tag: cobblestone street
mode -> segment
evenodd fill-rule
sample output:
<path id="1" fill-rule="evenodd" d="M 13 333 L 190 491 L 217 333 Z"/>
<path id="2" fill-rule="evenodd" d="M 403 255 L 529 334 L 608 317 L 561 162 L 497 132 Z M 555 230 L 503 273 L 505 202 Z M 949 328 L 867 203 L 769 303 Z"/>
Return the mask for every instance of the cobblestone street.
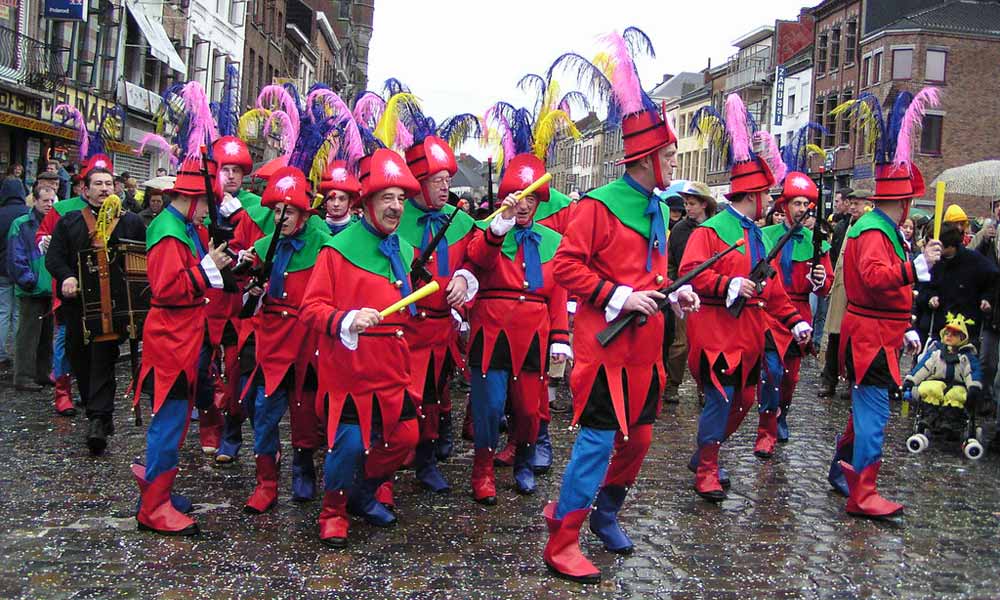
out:
<path id="1" fill-rule="evenodd" d="M 751 454 L 756 418 L 749 419 L 723 454 L 733 482 L 729 500 L 713 507 L 691 491 L 692 476 L 685 467 L 694 443 L 698 405 L 690 381 L 683 386 L 680 405 L 666 405 L 639 482 L 627 501 L 621 520 L 637 544 L 630 558 L 608 554 L 588 530 L 582 536 L 584 550 L 605 573 L 601 587 L 580 587 L 550 577 L 540 559 L 547 529 L 539 512 L 546 501 L 555 497 L 572 438 L 566 414 L 556 415 L 553 429 L 556 463 L 533 497 L 517 496 L 512 487 L 510 470 L 498 470 L 498 506 L 489 508 L 474 503 L 468 493 L 472 446 L 462 440 L 444 470 L 454 487 L 451 496 L 434 496 L 417 488 L 411 471 L 397 475 L 398 527 L 381 531 L 353 520 L 349 551 L 324 548 L 317 539 L 318 500 L 301 506 L 289 502 L 290 468 L 283 469 L 278 508 L 264 516 L 248 516 L 240 510 L 254 483 L 254 468 L 245 451 L 238 466 L 218 469 L 198 449 L 195 423 L 183 450 L 177 489 L 193 498 L 202 535 L 176 540 L 138 532 L 133 517 L 137 495 L 128 464 L 144 451 L 143 429 L 134 426 L 122 400 L 116 418 L 117 431 L 104 458 L 91 458 L 83 444 L 86 419 L 55 416 L 49 393 L 24 394 L 5 384 L 2 393 L 0 448 L 0 598 L 657 598 L 984 598 L 1000 596 L 1000 498 L 997 493 L 998 458 L 992 453 L 976 464 L 961 457 L 957 444 L 940 443 L 916 458 L 903 447 L 911 423 L 894 406 L 880 488 L 888 497 L 906 504 L 906 516 L 892 524 L 848 518 L 843 499 L 829 492 L 825 477 L 834 437 L 847 416 L 847 400 L 816 401 L 815 367 L 809 364 L 789 418 L 793 439 L 765 464 Z M 465 400 L 455 397 L 457 429 Z"/>

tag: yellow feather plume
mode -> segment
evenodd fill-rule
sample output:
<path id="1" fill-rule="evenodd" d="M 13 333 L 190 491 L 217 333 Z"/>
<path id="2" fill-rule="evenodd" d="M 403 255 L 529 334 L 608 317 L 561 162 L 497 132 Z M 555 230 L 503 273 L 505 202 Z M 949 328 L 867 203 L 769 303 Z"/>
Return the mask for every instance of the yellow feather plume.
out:
<path id="1" fill-rule="evenodd" d="M 392 148 L 395 144 L 397 132 L 397 128 L 400 122 L 400 112 L 403 105 L 410 103 L 415 105 L 419 105 L 416 96 L 410 93 L 400 93 L 392 96 L 387 102 L 384 110 L 374 132 L 374 136 L 382 142 L 387 148 Z"/>
<path id="2" fill-rule="evenodd" d="M 551 143 L 557 135 L 565 133 L 576 139 L 580 138 L 581 134 L 567 113 L 561 110 L 552 110 L 542 119 L 536 125 L 533 150 L 535 155 L 544 161 Z"/>
<path id="3" fill-rule="evenodd" d="M 720 119 L 713 115 L 709 114 L 703 114 L 698 121 L 697 128 L 699 132 L 698 136 L 701 141 L 703 147 L 710 145 L 719 148 L 722 155 L 726 155 L 728 151 L 728 143 L 724 125 Z"/>
<path id="4" fill-rule="evenodd" d="M 469 123 L 462 121 L 453 128 L 447 141 L 453 150 L 457 150 L 468 138 L 469 131 L 471 127 Z M 486 131 L 485 123 L 481 117 L 478 119 L 482 131 Z M 481 140 L 481 146 L 485 146 L 488 144 L 488 140 Z"/>
<path id="5" fill-rule="evenodd" d="M 238 136 L 245 141 L 255 140 L 261 137 L 263 131 L 264 125 L 271 116 L 271 111 L 266 109 L 254 108 L 241 115 L 238 122 Z"/>
<path id="6" fill-rule="evenodd" d="M 807 144 L 805 148 L 808 155 L 814 154 L 819 156 L 821 160 L 825 160 L 827 156 L 827 152 L 819 146 L 814 144 Z"/>
<path id="7" fill-rule="evenodd" d="M 843 115 L 857 105 L 857 110 L 853 116 L 854 125 L 862 134 L 864 138 L 866 154 L 870 155 L 874 154 L 875 150 L 881 131 L 875 119 L 875 117 L 867 101 L 857 100 L 850 100 L 839 105 L 830 111 L 830 116 L 839 117 Z"/>
<path id="8" fill-rule="evenodd" d="M 340 143 L 339 132 L 333 131 L 325 140 L 316 153 L 313 159 L 308 176 L 313 185 L 313 189 L 317 190 L 328 165 L 331 161 L 331 157 L 335 155 Z"/>
<path id="9" fill-rule="evenodd" d="M 104 201 L 97 215 L 94 229 L 95 235 L 105 248 L 111 236 L 115 224 L 114 221 L 119 218 L 122 212 L 122 202 L 120 197 L 114 194 L 110 194 Z"/>
<path id="10" fill-rule="evenodd" d="M 324 196 L 321 194 L 315 194 L 314 199 L 312 203 L 312 209 L 317 210 L 324 201 Z"/>
<path id="11" fill-rule="evenodd" d="M 609 53 L 605 52 L 598 52 L 595 56 L 592 62 L 608 79 L 609 81 L 613 78 L 615 70 L 615 63 Z"/>

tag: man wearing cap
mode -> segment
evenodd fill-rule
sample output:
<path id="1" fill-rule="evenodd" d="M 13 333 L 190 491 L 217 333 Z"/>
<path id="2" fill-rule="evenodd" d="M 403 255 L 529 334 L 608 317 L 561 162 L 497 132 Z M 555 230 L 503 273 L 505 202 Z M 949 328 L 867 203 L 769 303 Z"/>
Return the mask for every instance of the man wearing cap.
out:
<path id="1" fill-rule="evenodd" d="M 457 345 L 458 331 L 452 310 L 459 310 L 476 295 L 479 285 L 477 278 L 465 267 L 467 245 L 478 233 L 470 216 L 447 202 L 451 178 L 458 170 L 452 148 L 442 139 L 434 135 L 427 135 L 414 143 L 406 152 L 407 165 L 420 185 L 420 191 L 407 200 L 396 234 L 419 252 L 425 252 L 434 234 L 447 224 L 452 214 L 457 213 L 437 247 L 432 250 L 425 268 L 441 288 L 438 292 L 421 300 L 418 304 L 413 336 L 409 338 L 413 384 L 422 386 L 420 437 L 413 463 L 417 479 L 423 487 L 435 493 L 449 493 L 450 486 L 437 466 L 438 443 L 442 428 L 446 429 L 450 440 L 451 408 L 448 383 L 455 366 L 464 367 Z"/>
<path id="2" fill-rule="evenodd" d="M 478 502 L 491 505 L 496 503 L 493 455 L 498 445 L 500 419 L 509 396 L 513 410 L 513 425 L 509 434 L 515 445 L 514 482 L 517 493 L 530 494 L 535 491 L 533 459 L 543 413 L 547 416 L 544 369 L 548 357 L 554 363 L 562 363 L 571 357 L 566 307 L 566 291 L 554 281 L 552 260 L 562 238 L 558 233 L 533 221 L 537 205 L 548 200 L 550 191 L 547 183 L 530 195 L 519 198 L 514 194 L 546 173 L 544 162 L 532 154 L 521 154 L 512 158 L 500 183 L 499 194 L 506 196 L 503 213 L 484 226 L 485 231 L 469 244 L 469 262 L 475 266 L 484 290 L 471 310 L 469 358 L 475 451 L 472 475 L 473 498 Z"/>
<path id="3" fill-rule="evenodd" d="M 393 475 L 416 445 L 420 432 L 415 418 L 423 382 L 411 382 L 408 340 L 416 310 L 414 305 L 383 317 L 378 312 L 410 294 L 409 268 L 415 249 L 395 234 L 407 199 L 420 192 L 420 186 L 400 156 L 384 147 L 362 159 L 360 170 L 362 219 L 324 244 L 317 259 L 299 311 L 306 325 L 319 333 L 317 410 L 326 415 L 328 452 L 324 464 L 324 494 L 319 524 L 321 542 L 334 547 L 345 547 L 349 528 L 348 510 L 376 526 L 391 526 L 397 517 L 375 498 L 376 490 Z"/>
<path id="4" fill-rule="evenodd" d="M 563 477 L 559 500 L 548 504 L 543 511 L 550 533 L 543 557 L 548 567 L 560 577 L 583 583 L 597 583 L 601 572 L 583 555 L 579 547 L 579 530 L 597 498 L 589 526 L 611 553 L 630 553 L 634 545 L 616 521 L 629 489 L 634 483 L 652 439 L 652 424 L 657 418 L 665 378 L 662 357 L 664 317 L 655 304 L 664 296 L 657 290 L 667 285 L 667 212 L 653 188 L 666 189 L 676 162 L 676 136 L 656 110 L 638 110 L 627 115 L 622 122 L 626 171 L 622 178 L 588 193 L 574 208 L 574 214 L 554 258 L 553 271 L 556 282 L 581 301 L 576 312 L 574 344 L 575 364 L 570 384 L 574 402 L 573 423 L 581 426 Z M 649 317 L 646 326 L 629 328 L 605 349 L 598 344 L 595 336 L 619 315 L 636 310 Z M 688 287 L 677 292 L 670 302 L 695 309 L 699 298 Z"/>
<path id="5" fill-rule="evenodd" d="M 213 246 L 202 223 L 208 212 L 208 198 L 199 158 L 189 158 L 182 163 L 173 188 L 165 192 L 171 203 L 151 224 L 147 233 L 148 275 L 152 297 L 143 332 L 144 350 L 135 395 L 137 406 L 143 391 L 151 397 L 151 419 L 147 430 L 145 464 L 132 464 L 132 470 L 140 491 L 140 506 L 136 517 L 140 528 L 165 535 L 192 535 L 198 532 L 198 525 L 184 513 L 191 509 L 185 497 L 170 494 L 178 471 L 178 453 L 187 431 L 195 398 L 200 359 L 206 351 L 206 290 L 223 288 L 222 270 L 231 262 L 224 245 Z"/>
<path id="6" fill-rule="evenodd" d="M 773 454 L 775 442 L 788 442 L 789 432 L 786 418 L 799 377 L 799 370 L 804 350 L 793 338 L 787 327 L 783 326 L 771 313 L 765 312 L 766 324 L 763 364 L 765 371 L 759 392 L 759 423 L 754 452 L 758 458 L 767 459 Z M 803 226 L 798 226 L 792 237 L 783 247 L 780 253 L 778 275 L 793 305 L 808 323 L 813 322 L 809 298 L 811 292 L 824 297 L 829 293 L 833 279 L 828 276 L 832 270 L 829 258 L 829 245 L 824 241 L 819 264 L 814 264 L 813 232 Z M 794 171 L 786 174 L 781 194 L 774 204 L 774 209 L 784 214 L 784 222 L 763 228 L 762 232 L 767 245 L 772 246 L 809 210 L 810 203 L 819 201 L 819 191 L 812 179 L 803 173 Z"/>
<path id="7" fill-rule="evenodd" d="M 702 310 L 691 316 L 687 324 L 689 347 L 689 368 L 705 395 L 705 404 L 699 420 L 696 451 L 689 462 L 689 469 L 695 472 L 694 490 L 702 497 L 712 502 L 724 501 L 730 478 L 718 465 L 721 444 L 738 428 L 755 398 L 761 359 L 764 349 L 765 313 L 770 313 L 800 344 L 808 341 L 811 328 L 791 303 L 779 276 L 763 283 L 762 289 L 748 277 L 755 265 L 766 257 L 769 247 L 766 239 L 754 222 L 762 216 L 764 199 L 775 180 L 763 157 L 748 154 L 749 158 L 732 164 L 728 207 L 706 221 L 691 235 L 678 271 L 679 277 L 684 275 L 715 254 L 738 242 L 744 243 L 694 278 L 692 284 L 703 300 Z M 747 298 L 747 302 L 739 317 L 735 317 L 727 310 L 739 297 Z"/>
<path id="8" fill-rule="evenodd" d="M 106 437 L 115 431 L 112 421 L 116 384 L 114 375 L 120 340 L 101 341 L 89 340 L 84 336 L 82 307 L 79 297 L 79 252 L 93 247 L 96 242 L 93 235 L 97 215 L 114 186 L 113 176 L 109 170 L 93 166 L 85 175 L 84 208 L 67 213 L 57 222 L 46 251 L 45 266 L 54 279 L 53 288 L 61 302 L 57 315 L 66 328 L 66 352 L 77 380 L 81 401 L 89 420 L 87 446 L 94 455 L 102 454 L 107 444 Z M 107 244 L 116 243 L 123 239 L 141 241 L 145 240 L 145 228 L 140 218 L 132 212 L 124 211 L 118 218 Z"/>
<path id="9" fill-rule="evenodd" d="M 889 162 L 876 165 L 874 202 L 875 208 L 861 216 L 848 232 L 842 261 L 847 305 L 840 332 L 840 347 L 848 380 L 852 385 L 852 413 L 844 433 L 837 438 L 835 455 L 828 478 L 835 489 L 848 496 L 846 510 L 850 515 L 881 518 L 902 513 L 903 505 L 881 498 L 876 488 L 885 428 L 889 415 L 889 389 L 900 385 L 899 350 L 904 343 L 909 351 L 919 350 L 919 336 L 911 327 L 912 285 L 916 280 L 929 281 L 931 268 L 941 257 L 941 242 L 929 240 L 922 251 L 913 261 L 908 259 L 898 227 L 907 217 L 912 198 L 922 196 L 925 190 L 922 176 L 915 164 Z"/>
<path id="10" fill-rule="evenodd" d="M 296 447 L 297 438 L 314 437 L 318 424 L 315 416 L 316 360 L 317 333 L 299 320 L 300 305 L 320 248 L 330 237 L 325 226 L 311 219 L 311 185 L 297 167 L 284 167 L 276 171 L 269 181 L 262 198 L 262 206 L 273 209 L 276 219 L 285 218 L 280 229 L 254 243 L 253 260 L 262 261 L 266 255 L 273 236 L 279 235 L 266 288 L 253 287 L 251 293 L 263 295 L 259 312 L 253 318 L 257 366 L 250 377 L 249 397 L 254 403 L 254 449 L 257 471 L 257 486 L 245 506 L 244 511 L 258 514 L 269 510 L 277 502 L 279 439 L 278 425 L 287 407 L 292 406 L 293 448 L 307 458 L 311 484 L 316 479 L 312 468 L 313 448 Z M 298 496 L 312 498 L 314 487 L 299 491 Z M 298 434 L 297 428 L 305 428 L 305 435 Z M 305 407 L 306 416 L 299 410 L 295 407 Z"/>
<path id="11" fill-rule="evenodd" d="M 361 186 L 356 177 L 350 171 L 346 161 L 338 160 L 331 162 L 322 179 L 319 188 L 324 197 L 325 221 L 330 230 L 330 234 L 334 236 L 340 233 L 355 221 L 351 213 L 351 206 L 356 200 L 361 190 Z"/>

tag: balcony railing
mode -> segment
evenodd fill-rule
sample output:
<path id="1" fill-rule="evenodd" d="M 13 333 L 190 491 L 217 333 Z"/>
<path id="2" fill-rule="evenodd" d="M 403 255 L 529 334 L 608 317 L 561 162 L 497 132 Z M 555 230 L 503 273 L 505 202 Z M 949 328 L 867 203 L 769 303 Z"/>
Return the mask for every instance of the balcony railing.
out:
<path id="1" fill-rule="evenodd" d="M 65 73 L 62 63 L 48 44 L 24 35 L 5 27 L 0 27 L 0 77 L 5 77 L 27 87 L 40 91 L 51 92 L 65 79 Z"/>
<path id="2" fill-rule="evenodd" d="M 767 46 L 746 50 L 730 58 L 726 82 L 726 91 L 735 91 L 748 86 L 766 82 L 771 73 L 771 48 Z"/>

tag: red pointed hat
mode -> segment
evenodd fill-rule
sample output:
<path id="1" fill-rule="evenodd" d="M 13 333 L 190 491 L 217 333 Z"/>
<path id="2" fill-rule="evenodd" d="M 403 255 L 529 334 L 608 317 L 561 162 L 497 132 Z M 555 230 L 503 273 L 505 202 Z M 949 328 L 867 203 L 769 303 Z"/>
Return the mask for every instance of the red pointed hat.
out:
<path id="1" fill-rule="evenodd" d="M 925 184 L 922 174 L 915 164 L 905 163 L 897 165 L 893 163 L 876 165 L 875 176 L 875 187 L 874 194 L 870 196 L 869 200 L 876 201 L 906 200 L 923 196 L 926 190 Z"/>
<path id="2" fill-rule="evenodd" d="M 421 180 L 440 171 L 446 171 L 453 177 L 457 171 L 457 165 L 453 151 L 446 141 L 436 136 L 430 135 L 421 142 L 416 143 L 406 151 L 406 162 L 416 180 Z"/>
<path id="3" fill-rule="evenodd" d="M 357 198 L 361 191 L 361 184 L 349 169 L 346 161 L 340 160 L 331 162 L 324 174 L 319 186 L 320 192 L 325 195 L 333 190 L 343 191 L 353 198 Z"/>
<path id="4" fill-rule="evenodd" d="M 724 196 L 729 199 L 738 194 L 744 193 L 767 192 L 775 183 L 774 177 L 764 158 L 757 157 L 750 160 L 734 164 L 731 170 L 730 183 L 731 190 Z"/>
<path id="5" fill-rule="evenodd" d="M 97 153 L 88 158 L 80 172 L 80 179 L 85 178 L 89 171 L 100 168 L 113 172 L 113 162 L 111 158 L 105 154 Z"/>
<path id="6" fill-rule="evenodd" d="M 212 146 L 212 156 L 218 164 L 220 168 L 227 165 L 233 165 L 241 167 L 246 175 L 252 170 L 253 162 L 248 147 L 241 139 L 235 136 L 223 136 L 216 140 Z"/>
<path id="7" fill-rule="evenodd" d="M 186 158 L 179 167 L 173 187 L 164 192 L 193 197 L 207 195 L 205 183 L 205 178 L 201 172 L 202 158 Z M 211 181 L 217 182 L 217 165 L 211 159 L 208 163 L 208 169 Z M 215 190 L 216 198 L 221 198 L 220 190 Z"/>
<path id="8" fill-rule="evenodd" d="M 312 187 L 303 172 L 296 167 L 288 166 L 276 170 L 271 176 L 261 198 L 262 206 L 273 208 L 279 203 L 283 202 L 307 213 L 313 213 L 311 202 L 311 195 Z"/>
<path id="9" fill-rule="evenodd" d="M 782 189 L 782 192 L 773 205 L 778 206 L 796 197 L 805 197 L 811 202 L 817 202 L 819 197 L 819 191 L 816 185 L 808 175 L 795 171 L 791 171 L 785 178 Z"/>
<path id="10" fill-rule="evenodd" d="M 654 110 L 644 110 L 623 116 L 621 127 L 624 147 L 624 158 L 617 163 L 624 164 L 644 157 L 670 144 L 677 142 L 677 137 L 661 113 Z"/>
<path id="11" fill-rule="evenodd" d="M 510 194 L 522 190 L 546 173 L 546 168 L 543 161 L 533 154 L 529 153 L 518 154 L 510 160 L 506 167 L 498 188 L 498 196 L 501 200 Z M 545 183 L 532 194 L 540 201 L 548 201 L 550 194 L 550 183 Z"/>
<path id="12" fill-rule="evenodd" d="M 420 193 L 420 185 L 409 169 L 400 155 L 393 151 L 385 148 L 379 148 L 372 154 L 361 159 L 360 164 L 360 171 L 361 195 L 355 200 L 355 204 L 374 193 L 392 187 L 400 187 L 410 196 Z"/>

